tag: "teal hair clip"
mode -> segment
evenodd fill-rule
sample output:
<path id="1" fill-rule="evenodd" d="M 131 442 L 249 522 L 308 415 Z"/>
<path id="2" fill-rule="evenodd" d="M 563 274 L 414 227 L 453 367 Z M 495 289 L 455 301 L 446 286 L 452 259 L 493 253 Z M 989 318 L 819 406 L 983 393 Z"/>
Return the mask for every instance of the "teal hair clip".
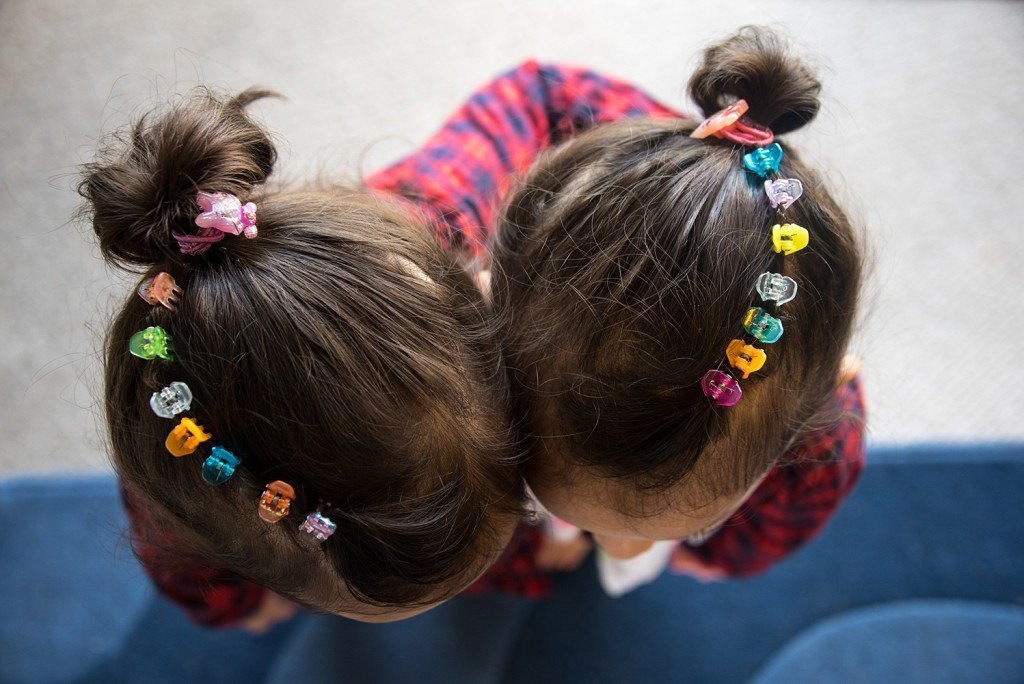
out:
<path id="1" fill-rule="evenodd" d="M 205 461 L 202 467 L 202 478 L 208 485 L 219 486 L 228 481 L 234 473 L 241 460 L 231 452 L 218 445 L 211 448 L 211 454 Z"/>
<path id="2" fill-rule="evenodd" d="M 748 311 L 743 321 L 743 326 L 746 332 L 759 341 L 767 344 L 776 342 L 783 335 L 783 326 L 781 320 L 768 314 L 765 310 L 759 307 L 752 307 Z"/>
<path id="3" fill-rule="evenodd" d="M 783 156 L 783 149 L 779 143 L 773 143 L 765 147 L 758 148 L 744 155 L 742 159 L 744 167 L 749 171 L 755 173 L 762 178 L 766 177 L 770 174 L 777 174 L 779 170 L 779 166 Z"/>

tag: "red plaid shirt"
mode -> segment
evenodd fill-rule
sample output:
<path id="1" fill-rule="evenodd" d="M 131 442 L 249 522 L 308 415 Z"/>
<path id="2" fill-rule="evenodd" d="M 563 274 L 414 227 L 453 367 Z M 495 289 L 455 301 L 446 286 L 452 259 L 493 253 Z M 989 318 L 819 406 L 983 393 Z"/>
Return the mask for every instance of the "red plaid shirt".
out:
<path id="1" fill-rule="evenodd" d="M 629 117 L 680 117 L 630 84 L 581 69 L 528 62 L 502 75 L 476 92 L 420 150 L 366 180 L 367 189 L 397 197 L 421 214 L 447 247 L 474 255 L 486 249 L 502 197 L 516 175 L 527 169 L 542 151 L 593 125 Z M 758 572 L 814 535 L 853 485 L 863 463 L 862 406 L 856 383 L 839 391 L 836 398 L 852 411 L 850 420 L 797 446 L 802 464 L 773 470 L 744 506 L 721 531 L 703 545 L 689 550 L 704 562 L 734 576 Z M 261 601 L 264 589 L 216 568 L 162 571 L 158 552 L 141 541 L 149 521 L 137 507 L 129 506 L 139 556 L 162 594 L 184 607 L 197 622 L 213 625 L 230 625 L 251 613 Z M 466 592 L 498 591 L 538 598 L 550 590 L 550 577 L 535 566 L 534 555 L 542 537 L 539 528 L 523 524 L 496 564 Z"/>

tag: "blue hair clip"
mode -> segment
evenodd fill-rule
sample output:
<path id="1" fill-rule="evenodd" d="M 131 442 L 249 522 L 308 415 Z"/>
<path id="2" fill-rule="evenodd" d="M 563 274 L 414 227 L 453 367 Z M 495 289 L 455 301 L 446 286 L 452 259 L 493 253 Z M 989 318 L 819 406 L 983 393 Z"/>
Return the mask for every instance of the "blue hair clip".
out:
<path id="1" fill-rule="evenodd" d="M 221 485 L 228 481 L 234 473 L 241 460 L 231 452 L 218 445 L 211 448 L 211 455 L 207 458 L 202 467 L 202 479 L 208 484 L 215 486 Z"/>
<path id="2" fill-rule="evenodd" d="M 743 326 L 747 333 L 759 341 L 768 344 L 776 342 L 783 334 L 782 320 L 772 316 L 760 307 L 753 307 L 748 310 L 743 322 Z"/>
<path id="3" fill-rule="evenodd" d="M 771 173 L 777 174 L 779 170 L 779 165 L 783 156 L 783 149 L 779 143 L 773 143 L 765 147 L 758 148 L 744 155 L 742 160 L 745 168 L 763 178 L 767 177 Z"/>

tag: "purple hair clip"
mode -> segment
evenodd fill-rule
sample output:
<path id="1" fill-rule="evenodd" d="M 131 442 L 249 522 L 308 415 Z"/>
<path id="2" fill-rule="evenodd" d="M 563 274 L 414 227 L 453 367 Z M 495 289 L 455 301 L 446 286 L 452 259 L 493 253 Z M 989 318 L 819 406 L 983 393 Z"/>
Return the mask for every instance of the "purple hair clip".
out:
<path id="1" fill-rule="evenodd" d="M 249 202 L 243 205 L 235 195 L 220 192 L 208 193 L 200 191 L 197 195 L 197 201 L 202 211 L 195 219 L 195 224 L 202 229 L 197 235 L 172 233 L 177 242 L 182 253 L 191 255 L 203 253 L 214 243 L 223 239 L 225 234 L 242 235 L 249 239 L 257 238 L 256 217 L 256 204 Z"/>
<path id="2" fill-rule="evenodd" d="M 336 524 L 323 514 L 320 507 L 314 512 L 310 513 L 304 521 L 299 525 L 299 530 L 310 538 L 322 543 L 324 541 L 334 534 L 336 528 Z"/>

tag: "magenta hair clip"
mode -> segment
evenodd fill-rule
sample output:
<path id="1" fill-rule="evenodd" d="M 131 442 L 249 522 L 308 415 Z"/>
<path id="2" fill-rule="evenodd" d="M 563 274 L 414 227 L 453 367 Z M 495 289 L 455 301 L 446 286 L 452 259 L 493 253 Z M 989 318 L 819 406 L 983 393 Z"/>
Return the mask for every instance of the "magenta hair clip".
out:
<path id="1" fill-rule="evenodd" d="M 256 215 L 256 204 L 249 202 L 243 205 L 237 197 L 231 194 L 219 192 L 209 193 L 199 191 L 197 195 L 197 201 L 202 211 L 195 219 L 195 224 L 203 230 L 197 235 L 172 233 L 183 253 L 192 255 L 205 252 L 213 243 L 218 242 L 227 234 L 242 235 L 249 239 L 257 238 Z"/>
<path id="2" fill-rule="evenodd" d="M 719 370 L 713 369 L 707 371 L 701 379 L 702 390 L 705 395 L 714 399 L 718 406 L 729 407 L 736 405 L 742 397 L 742 389 L 737 381 L 729 375 Z"/>

